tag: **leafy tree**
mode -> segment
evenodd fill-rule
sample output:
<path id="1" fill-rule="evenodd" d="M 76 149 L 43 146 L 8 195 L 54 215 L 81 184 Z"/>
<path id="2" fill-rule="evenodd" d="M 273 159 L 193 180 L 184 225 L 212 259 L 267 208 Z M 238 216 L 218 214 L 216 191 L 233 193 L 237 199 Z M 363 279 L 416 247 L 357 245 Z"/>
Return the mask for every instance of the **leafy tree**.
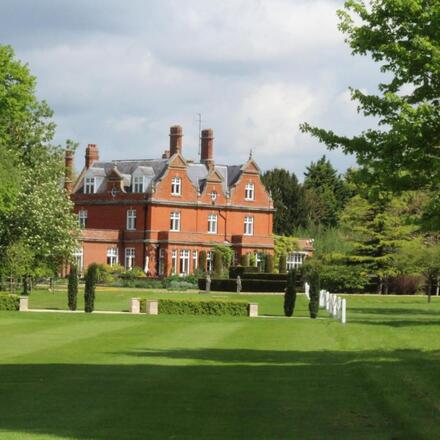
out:
<path id="1" fill-rule="evenodd" d="M 224 245 L 220 244 L 216 244 L 212 249 L 214 253 L 217 251 L 221 254 L 222 270 L 227 269 L 231 266 L 234 255 L 234 253 L 231 247 L 229 246 Z"/>
<path id="2" fill-rule="evenodd" d="M 88 268 L 85 277 L 85 287 L 84 294 L 85 312 L 90 313 L 94 311 L 95 292 L 96 286 L 98 279 L 98 266 L 96 263 L 92 263 Z"/>
<path id="3" fill-rule="evenodd" d="M 78 285 L 79 283 L 78 270 L 76 265 L 72 265 L 70 271 L 68 278 L 68 304 L 69 310 L 74 311 L 77 309 L 77 305 Z"/>
<path id="4" fill-rule="evenodd" d="M 305 223 L 306 219 L 305 211 L 304 192 L 295 174 L 283 169 L 275 168 L 264 173 L 262 177 L 263 182 L 266 188 L 271 194 L 274 204 L 275 211 L 274 218 L 274 233 L 282 235 L 291 235 L 294 228 Z"/>
<path id="5" fill-rule="evenodd" d="M 69 259 L 73 251 L 77 246 L 76 238 L 79 232 L 72 205 L 61 184 L 65 172 L 62 148 L 51 146 L 55 128 L 52 118 L 52 112 L 44 101 L 39 101 L 35 96 L 36 79 L 30 73 L 28 66 L 15 59 L 14 52 L 10 46 L 0 46 L 0 255 L 16 242 L 20 242 L 32 249 L 34 269 L 44 267 L 51 267 L 54 272 L 64 260 Z"/>
<path id="6" fill-rule="evenodd" d="M 284 310 L 285 316 L 290 317 L 293 315 L 295 307 L 296 299 L 296 283 L 297 273 L 296 269 L 292 269 L 294 270 L 289 271 L 287 278 L 287 284 L 286 291 L 284 297 Z"/>
<path id="7" fill-rule="evenodd" d="M 439 1 L 415 0 L 408 1 L 396 0 L 345 1 L 345 10 L 338 11 L 340 22 L 339 28 L 345 35 L 353 54 L 369 55 L 380 64 L 380 70 L 387 75 L 378 86 L 378 93 L 370 94 L 359 89 L 351 89 L 352 99 L 358 102 L 358 109 L 363 115 L 377 119 L 376 126 L 353 137 L 338 135 L 332 131 L 303 124 L 300 129 L 313 135 L 331 149 L 340 148 L 347 154 L 354 154 L 362 168 L 362 177 L 366 183 L 380 183 L 384 190 L 402 191 L 422 189 L 434 195 L 430 213 L 430 225 L 440 227 L 440 200 L 438 196 L 440 185 L 440 7 Z"/>

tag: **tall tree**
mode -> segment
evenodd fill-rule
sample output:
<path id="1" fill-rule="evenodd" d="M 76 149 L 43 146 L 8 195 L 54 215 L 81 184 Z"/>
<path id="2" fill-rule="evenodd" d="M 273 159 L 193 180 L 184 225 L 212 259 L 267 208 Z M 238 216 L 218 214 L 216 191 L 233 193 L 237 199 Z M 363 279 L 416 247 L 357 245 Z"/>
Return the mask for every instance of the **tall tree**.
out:
<path id="1" fill-rule="evenodd" d="M 281 235 L 291 235 L 294 228 L 306 224 L 304 192 L 295 174 L 283 169 L 275 168 L 264 173 L 262 177 L 263 182 L 267 190 L 271 193 L 276 211 L 274 217 L 274 233 Z"/>
<path id="2" fill-rule="evenodd" d="M 34 256 L 33 266 L 46 265 L 54 270 L 61 262 L 69 257 L 76 246 L 77 224 L 70 201 L 62 185 L 64 173 L 63 150 L 50 144 L 54 136 L 55 125 L 52 120 L 52 112 L 44 101 L 39 101 L 35 95 L 36 79 L 30 73 L 28 66 L 15 59 L 14 50 L 9 46 L 0 46 L 0 256 L 6 254 L 6 250 L 15 243 L 19 243 L 30 248 Z"/>
<path id="3" fill-rule="evenodd" d="M 307 193 L 306 197 L 308 210 L 308 216 L 312 223 L 320 223 L 326 226 L 336 226 L 339 214 L 345 205 L 350 195 L 348 188 L 343 179 L 325 156 L 324 156 L 316 162 L 312 162 L 305 173 L 304 187 Z"/>
<path id="4" fill-rule="evenodd" d="M 370 275 L 376 279 L 378 293 L 387 293 L 389 278 L 397 274 L 394 256 L 404 243 L 412 239 L 417 228 L 414 223 L 410 207 L 412 194 L 407 194 L 395 198 L 388 193 L 381 193 L 369 194 L 359 194 L 351 199 L 341 216 L 341 223 L 345 230 L 352 248 L 347 262 L 357 265 L 362 265 Z"/>
<path id="5" fill-rule="evenodd" d="M 331 149 L 340 148 L 347 154 L 354 154 L 361 166 L 364 179 L 369 182 L 380 182 L 383 189 L 395 191 L 423 189 L 437 195 L 440 188 L 440 2 L 432 0 L 413 0 L 409 1 L 395 0 L 351 0 L 345 2 L 345 10 L 338 11 L 340 21 L 339 28 L 345 35 L 353 54 L 369 55 L 380 64 L 380 70 L 387 75 L 378 86 L 378 93 L 370 94 L 358 89 L 351 89 L 352 99 L 358 102 L 358 109 L 364 116 L 377 118 L 378 126 L 353 137 L 338 135 L 332 131 L 303 124 L 301 129 L 312 134 Z M 440 217 L 440 198 L 436 197 L 436 209 L 432 208 L 430 213 Z M 440 221 L 434 222 L 430 222 L 440 228 Z"/>

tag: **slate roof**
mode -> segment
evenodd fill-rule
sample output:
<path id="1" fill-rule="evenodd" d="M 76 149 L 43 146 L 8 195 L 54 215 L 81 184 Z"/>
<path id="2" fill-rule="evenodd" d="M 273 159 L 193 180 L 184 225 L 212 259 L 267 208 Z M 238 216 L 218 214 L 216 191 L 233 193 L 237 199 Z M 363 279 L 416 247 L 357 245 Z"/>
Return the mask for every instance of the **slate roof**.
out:
<path id="1" fill-rule="evenodd" d="M 107 176 L 116 168 L 117 172 L 122 175 L 125 189 L 129 191 L 132 184 L 132 178 L 133 174 L 142 175 L 146 177 L 146 192 L 150 191 L 153 183 L 157 182 L 161 178 L 168 168 L 169 159 L 146 159 L 144 160 L 116 160 L 109 162 L 98 161 L 93 163 L 91 167 L 87 170 L 87 174 L 103 178 Z M 215 169 L 219 175 L 223 177 L 223 190 L 226 194 L 238 180 L 242 171 L 242 165 L 215 165 Z M 187 166 L 187 172 L 190 179 L 196 188 L 202 191 L 205 184 L 208 173 L 208 169 L 203 163 L 195 163 L 189 162 Z M 106 186 L 102 183 L 97 192 L 103 192 Z M 82 184 L 78 188 L 78 192 L 83 192 Z"/>

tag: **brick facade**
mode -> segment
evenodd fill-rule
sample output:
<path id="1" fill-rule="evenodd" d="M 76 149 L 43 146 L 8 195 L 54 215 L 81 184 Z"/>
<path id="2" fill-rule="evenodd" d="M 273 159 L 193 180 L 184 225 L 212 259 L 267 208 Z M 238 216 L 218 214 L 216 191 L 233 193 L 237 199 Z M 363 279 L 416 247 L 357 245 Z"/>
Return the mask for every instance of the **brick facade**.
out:
<path id="1" fill-rule="evenodd" d="M 198 264 L 201 250 L 209 252 L 215 244 L 225 244 L 232 247 L 237 258 L 246 253 L 255 252 L 273 253 L 274 245 L 272 235 L 273 203 L 260 178 L 260 170 L 252 158 L 242 165 L 217 165 L 213 156 L 213 130 L 203 130 L 201 162 L 195 163 L 185 160 L 183 153 L 182 130 L 180 126 L 173 126 L 170 131 L 170 150 L 166 151 L 161 159 L 100 162 L 97 145 L 89 145 L 86 151 L 85 166 L 75 183 L 67 182 L 76 211 L 83 219 L 82 240 L 82 263 L 85 268 L 92 262 L 106 263 L 111 253 L 116 253 L 119 265 L 142 267 L 150 276 L 167 275 L 173 273 L 192 273 Z M 69 151 L 66 155 L 66 166 L 70 168 L 72 161 Z"/>

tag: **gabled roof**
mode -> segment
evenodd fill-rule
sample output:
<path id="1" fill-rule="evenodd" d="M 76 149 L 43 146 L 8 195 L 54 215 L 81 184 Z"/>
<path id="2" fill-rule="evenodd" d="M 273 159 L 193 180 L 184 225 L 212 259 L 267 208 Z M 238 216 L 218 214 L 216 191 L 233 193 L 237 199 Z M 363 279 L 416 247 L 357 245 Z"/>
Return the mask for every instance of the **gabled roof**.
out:
<path id="1" fill-rule="evenodd" d="M 186 162 L 180 154 L 176 154 L 172 158 L 131 160 L 116 160 L 109 162 L 98 161 L 93 163 L 91 167 L 85 172 L 81 173 L 80 180 L 86 175 L 91 175 L 95 177 L 108 178 L 116 172 L 123 180 L 123 185 L 128 188 L 131 184 L 133 174 L 146 176 L 146 192 L 150 191 L 153 184 L 159 181 L 168 169 L 172 162 L 174 166 L 185 167 L 189 178 L 195 187 L 202 193 L 210 171 L 205 164 L 201 163 Z M 247 172 L 247 168 L 251 161 L 241 165 L 215 165 L 213 170 L 221 181 L 222 188 L 225 194 L 229 193 L 230 189 L 239 179 L 243 172 Z M 79 180 L 76 186 L 76 191 L 82 192 L 82 182 Z M 100 185 L 98 192 L 105 191 L 105 185 Z"/>

